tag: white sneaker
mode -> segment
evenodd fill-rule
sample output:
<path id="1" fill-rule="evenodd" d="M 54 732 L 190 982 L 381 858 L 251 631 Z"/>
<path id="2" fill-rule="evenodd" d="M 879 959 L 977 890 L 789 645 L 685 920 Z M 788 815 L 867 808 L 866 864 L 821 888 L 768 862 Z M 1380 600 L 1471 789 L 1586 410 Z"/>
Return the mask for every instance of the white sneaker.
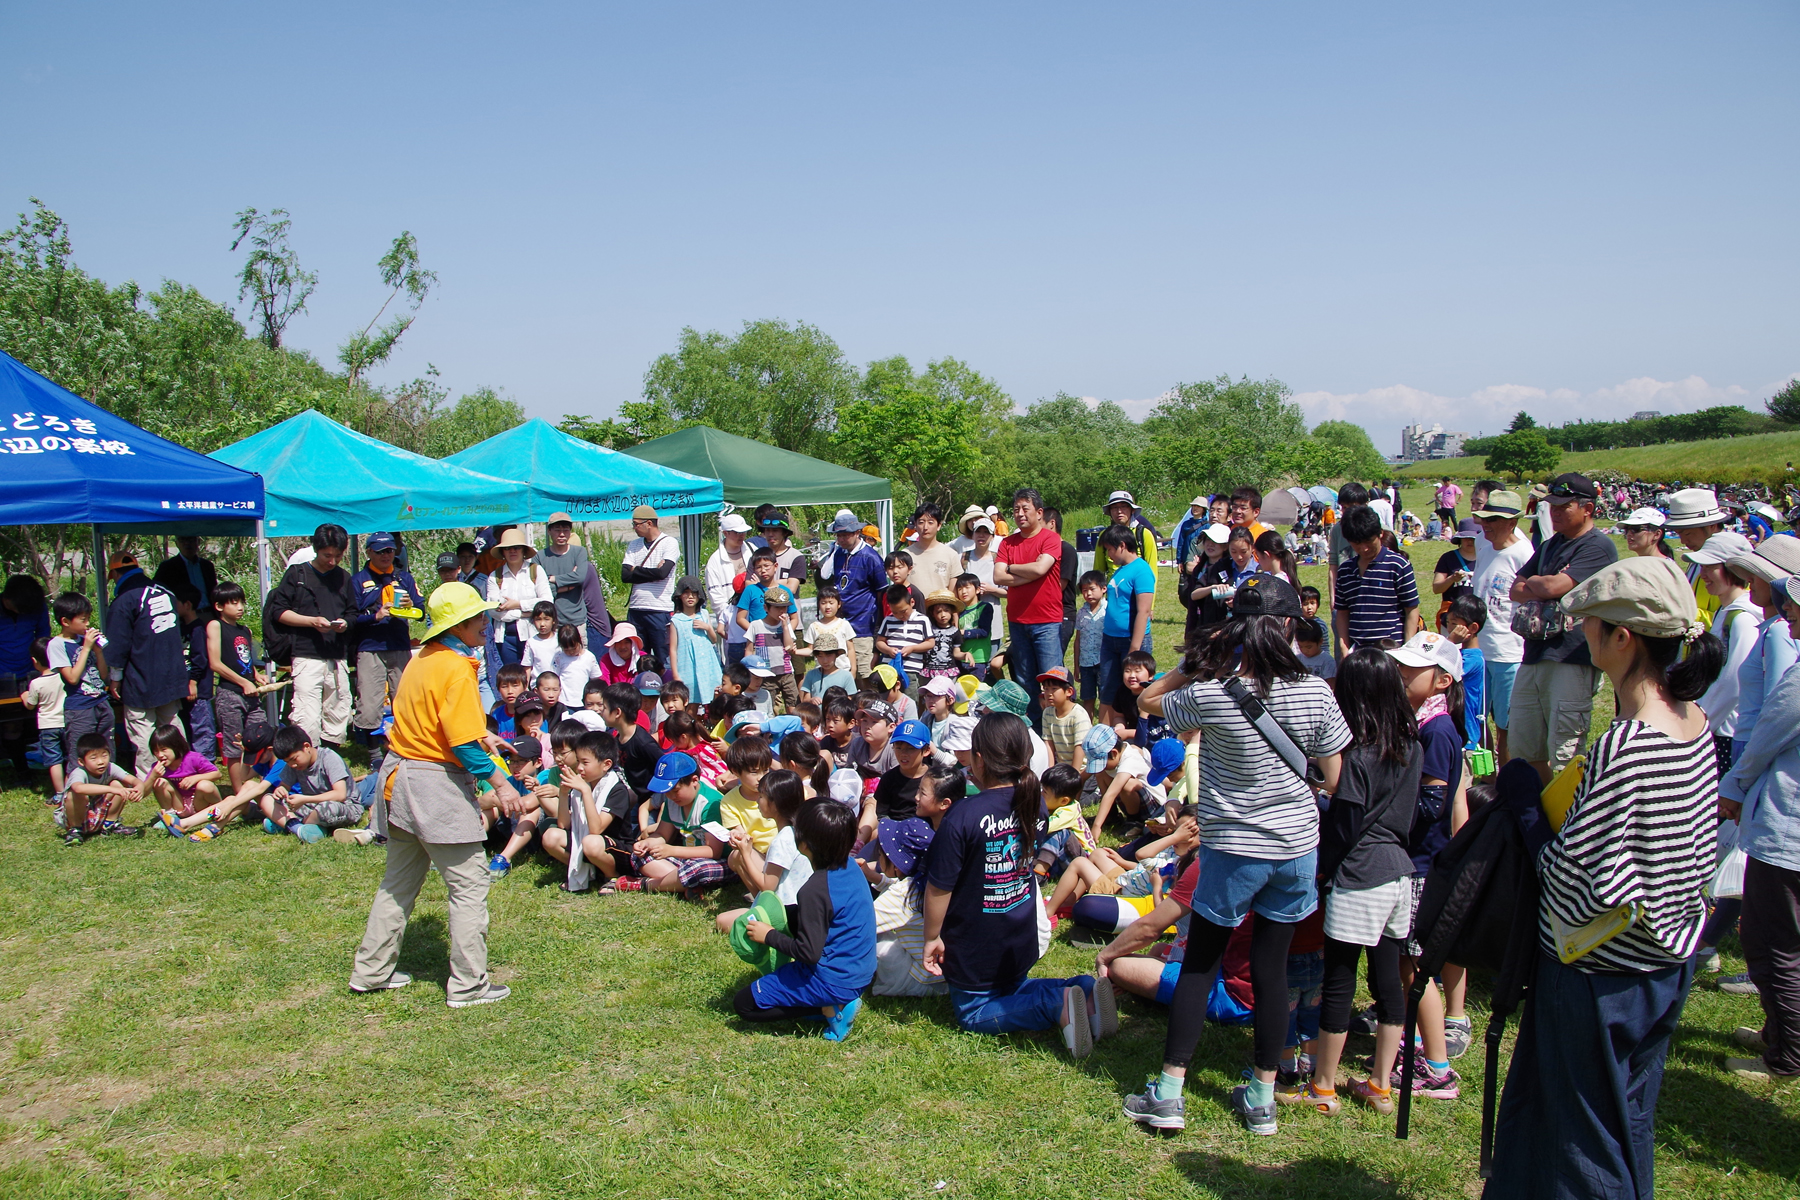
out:
<path id="1" fill-rule="evenodd" d="M 1091 1054 L 1094 1046 L 1092 1028 L 1087 1008 L 1086 991 L 1077 984 L 1064 988 L 1062 1011 L 1062 1035 L 1065 1045 L 1072 1057 L 1079 1059 L 1084 1058 Z"/>
<path id="2" fill-rule="evenodd" d="M 499 1002 L 507 998 L 510 994 L 510 987 L 490 982 L 485 992 L 474 998 L 463 1000 L 448 1000 L 447 1005 L 452 1008 L 462 1008 Z"/>
<path id="3" fill-rule="evenodd" d="M 408 974 L 397 970 L 392 972 L 385 982 L 368 987 L 358 987 L 352 983 L 350 990 L 360 994 L 367 994 L 383 990 L 390 990 L 402 988 L 412 983 L 412 977 Z"/>

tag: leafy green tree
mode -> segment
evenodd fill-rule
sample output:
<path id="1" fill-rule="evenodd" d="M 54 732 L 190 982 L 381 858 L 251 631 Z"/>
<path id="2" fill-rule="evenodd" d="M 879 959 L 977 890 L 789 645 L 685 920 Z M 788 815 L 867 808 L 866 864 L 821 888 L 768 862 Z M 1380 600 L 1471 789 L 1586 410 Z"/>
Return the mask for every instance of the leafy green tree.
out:
<path id="1" fill-rule="evenodd" d="M 1529 413 L 1520 409 L 1515 415 L 1508 428 L 1508 432 L 1515 432 L 1536 427 L 1536 423 Z"/>
<path id="2" fill-rule="evenodd" d="M 303 270 L 287 239 L 292 222 L 286 209 L 275 209 L 264 215 L 252 206 L 238 213 L 234 226 L 237 235 L 229 248 L 234 252 L 248 240 L 251 249 L 240 275 L 239 301 L 252 296 L 253 311 L 260 326 L 260 338 L 271 349 L 281 349 L 283 332 L 292 317 L 305 310 L 306 301 L 316 286 L 317 275 Z"/>
<path id="3" fill-rule="evenodd" d="M 424 300 L 437 281 L 436 273 L 421 267 L 416 238 L 408 231 L 403 231 L 377 264 L 382 280 L 391 290 L 381 307 L 363 330 L 352 335 L 339 351 L 338 360 L 346 368 L 348 388 L 355 390 L 364 371 L 387 360 L 403 334 L 410 328 Z M 375 328 L 387 310 L 404 292 L 411 300 L 409 311 L 398 314 L 384 326 Z"/>
<path id="4" fill-rule="evenodd" d="M 914 498 L 948 504 L 953 495 L 964 489 L 982 458 L 982 443 L 1006 421 L 1012 402 L 994 382 L 953 357 L 931 362 L 923 374 L 915 374 L 905 356 L 872 362 L 863 375 L 856 398 L 838 406 L 829 448 L 835 461 L 875 474 L 904 477 Z"/>
<path id="5" fill-rule="evenodd" d="M 1349 456 L 1344 468 L 1344 473 L 1355 478 L 1378 478 L 1388 473 L 1388 465 L 1364 428 L 1350 421 L 1324 421 L 1312 430 L 1313 438 L 1323 443 L 1343 449 Z"/>
<path id="6" fill-rule="evenodd" d="M 1279 380 L 1252 381 L 1221 376 L 1209 382 L 1179 385 L 1174 394 L 1156 407 L 1145 422 L 1153 456 L 1173 491 L 1216 491 L 1247 485 L 1264 490 L 1287 479 L 1305 485 L 1343 474 L 1350 455 L 1341 446 L 1316 440 L 1309 434 L 1300 407 L 1290 401 L 1291 391 Z"/>
<path id="7" fill-rule="evenodd" d="M 1548 444 L 1541 429 L 1527 428 L 1505 434 L 1495 439 L 1486 456 L 1486 468 L 1488 472 L 1510 474 L 1517 480 L 1545 475 L 1554 470 L 1562 455 L 1562 448 Z"/>
<path id="8" fill-rule="evenodd" d="M 982 446 L 983 460 L 968 490 L 967 500 L 1004 505 L 1015 488 L 1029 486 L 1038 488 L 1048 505 L 1067 511 L 1097 506 L 1115 488 L 1143 491 L 1148 439 L 1143 429 L 1117 404 L 1108 400 L 1091 407 L 1082 399 L 1059 392 L 1055 397 L 1035 402 L 1025 413 L 1009 417 Z"/>
<path id="9" fill-rule="evenodd" d="M 1767 411 L 1772 418 L 1785 424 L 1800 424 L 1800 379 L 1789 380 L 1785 386 L 1766 402 Z"/>
<path id="10" fill-rule="evenodd" d="M 657 357 L 645 375 L 644 400 L 660 404 L 673 428 L 700 423 L 808 455 L 826 449 L 838 406 L 853 400 L 859 376 L 834 341 L 815 327 L 776 320 L 748 321 L 736 336 L 684 328 L 676 351 Z"/>
<path id="11" fill-rule="evenodd" d="M 525 417 L 521 405 L 490 387 L 482 387 L 459 398 L 449 410 L 440 414 L 429 426 L 426 453 L 433 457 L 447 457 L 523 423 Z"/>
<path id="12" fill-rule="evenodd" d="M 677 423 L 671 419 L 666 408 L 656 401 L 628 401 L 620 404 L 618 417 L 610 419 L 597 419 L 577 414 L 566 414 L 557 427 L 565 433 L 617 450 L 622 450 L 687 427 L 691 422 Z"/>

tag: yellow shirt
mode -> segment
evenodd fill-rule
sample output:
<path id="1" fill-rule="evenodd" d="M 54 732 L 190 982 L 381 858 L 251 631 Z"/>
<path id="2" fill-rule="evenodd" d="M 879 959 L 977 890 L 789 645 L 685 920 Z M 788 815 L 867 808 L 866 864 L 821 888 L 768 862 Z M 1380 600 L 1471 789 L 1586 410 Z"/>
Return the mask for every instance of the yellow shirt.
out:
<path id="1" fill-rule="evenodd" d="M 740 787 L 735 787 L 722 798 L 720 805 L 720 822 L 728 829 L 743 828 L 749 836 L 754 847 L 761 853 L 766 853 L 778 832 L 778 827 L 775 821 L 762 815 L 756 802 L 744 796 Z"/>
<path id="2" fill-rule="evenodd" d="M 453 747 L 483 738 L 487 732 L 478 694 L 477 663 L 433 639 L 407 666 L 393 701 L 394 721 L 389 737 L 389 749 L 406 759 L 454 764 L 458 762 Z"/>

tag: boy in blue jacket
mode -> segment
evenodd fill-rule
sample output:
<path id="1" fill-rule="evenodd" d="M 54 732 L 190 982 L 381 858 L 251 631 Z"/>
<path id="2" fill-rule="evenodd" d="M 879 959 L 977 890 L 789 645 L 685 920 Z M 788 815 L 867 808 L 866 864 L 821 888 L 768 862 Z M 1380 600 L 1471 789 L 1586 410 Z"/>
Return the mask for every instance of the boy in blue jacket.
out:
<path id="1" fill-rule="evenodd" d="M 750 1022 L 824 1019 L 826 1040 L 840 1041 L 847 1037 L 865 991 L 876 973 L 876 923 L 871 891 L 866 876 L 848 860 L 857 833 L 857 812 L 826 798 L 803 803 L 793 822 L 798 846 L 812 864 L 813 873 L 798 891 L 786 933 L 754 918 L 745 927 L 751 940 L 773 948 L 793 960 L 741 989 L 733 1000 L 737 1015 Z"/>

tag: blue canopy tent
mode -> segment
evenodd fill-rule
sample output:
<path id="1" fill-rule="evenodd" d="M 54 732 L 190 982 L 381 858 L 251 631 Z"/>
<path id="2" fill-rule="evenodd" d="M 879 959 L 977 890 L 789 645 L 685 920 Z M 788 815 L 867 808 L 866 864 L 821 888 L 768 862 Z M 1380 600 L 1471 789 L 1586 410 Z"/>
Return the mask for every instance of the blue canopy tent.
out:
<path id="1" fill-rule="evenodd" d="M 516 514 L 518 520 L 543 521 L 553 512 L 566 511 L 578 521 L 626 519 L 637 505 L 650 505 L 660 516 L 686 517 L 718 512 L 723 502 L 723 485 L 719 480 L 692 474 L 620 453 L 562 432 L 541 419 L 532 419 L 442 460 L 483 474 L 525 479 L 531 494 L 528 514 Z M 690 571 L 700 562 L 699 521 L 682 520 L 682 550 Z"/>
<path id="2" fill-rule="evenodd" d="M 255 472 L 219 462 L 150 433 L 63 388 L 0 351 L 0 454 L 6 461 L 0 469 L 0 524 L 93 524 L 100 597 L 99 614 L 104 621 L 104 533 L 151 532 L 182 535 L 253 536 L 265 514 L 264 482 Z"/>

